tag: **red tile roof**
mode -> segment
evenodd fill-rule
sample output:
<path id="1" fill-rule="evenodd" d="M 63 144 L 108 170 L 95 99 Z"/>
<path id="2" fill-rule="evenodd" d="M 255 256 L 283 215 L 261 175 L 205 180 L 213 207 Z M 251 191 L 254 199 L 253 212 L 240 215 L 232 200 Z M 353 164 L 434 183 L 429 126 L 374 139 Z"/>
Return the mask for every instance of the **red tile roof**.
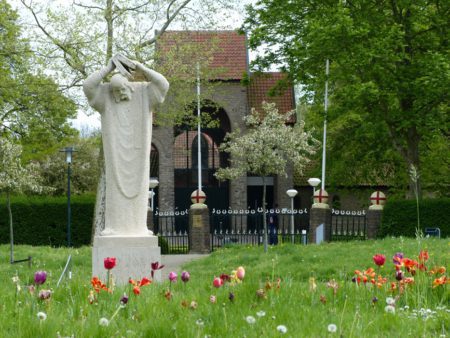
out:
<path id="1" fill-rule="evenodd" d="M 251 74 L 248 95 L 249 106 L 256 109 L 258 112 L 262 112 L 262 103 L 263 101 L 275 103 L 280 113 L 285 113 L 294 109 L 295 107 L 293 89 L 292 85 L 290 85 L 275 96 L 270 96 L 269 91 L 275 86 L 278 81 L 286 78 L 286 74 L 279 72 L 271 72 L 267 73 L 257 73 Z"/>
<path id="2" fill-rule="evenodd" d="M 203 50 L 210 47 L 212 53 L 209 66 L 219 72 L 213 77 L 217 80 L 241 80 L 245 72 L 247 72 L 247 64 L 248 60 L 247 55 L 246 37 L 235 31 L 166 31 L 161 37 L 157 44 L 157 48 L 168 51 L 173 48 L 177 48 L 179 44 L 192 43 L 197 50 Z"/>

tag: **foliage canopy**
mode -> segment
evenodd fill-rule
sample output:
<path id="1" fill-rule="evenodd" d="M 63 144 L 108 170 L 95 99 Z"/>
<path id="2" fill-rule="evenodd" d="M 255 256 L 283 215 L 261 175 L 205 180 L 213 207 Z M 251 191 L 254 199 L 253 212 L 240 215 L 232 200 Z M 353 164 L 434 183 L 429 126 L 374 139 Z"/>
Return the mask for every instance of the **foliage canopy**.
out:
<path id="1" fill-rule="evenodd" d="M 322 109 L 325 77 L 325 60 L 330 59 L 330 105 L 328 117 L 330 129 L 328 156 L 331 180 L 343 184 L 373 183 L 379 181 L 389 184 L 405 185 L 408 181 L 407 170 L 412 164 L 421 171 L 439 173 L 424 162 L 436 148 L 443 151 L 447 158 L 441 165 L 448 165 L 450 150 L 448 139 L 448 112 L 450 73 L 448 37 L 450 6 L 448 2 L 436 0 L 404 1 L 396 0 L 390 2 L 367 0 L 337 1 L 299 1 L 261 0 L 248 8 L 247 17 L 242 29 L 249 33 L 249 44 L 252 49 L 260 48 L 263 52 L 254 63 L 254 67 L 263 69 L 275 64 L 288 71 L 292 79 L 301 85 L 304 93 L 301 103 L 307 106 L 310 120 L 319 127 L 323 122 Z M 431 174 L 421 175 L 428 185 L 440 180 L 448 181 L 448 174 L 435 179 Z M 349 166 L 349 160 L 356 165 Z"/>

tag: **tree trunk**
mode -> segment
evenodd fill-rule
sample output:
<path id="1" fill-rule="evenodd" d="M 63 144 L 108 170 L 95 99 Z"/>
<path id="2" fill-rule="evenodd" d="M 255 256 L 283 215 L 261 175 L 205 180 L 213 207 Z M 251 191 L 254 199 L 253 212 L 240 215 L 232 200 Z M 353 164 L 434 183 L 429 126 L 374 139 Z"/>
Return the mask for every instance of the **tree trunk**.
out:
<path id="1" fill-rule="evenodd" d="M 107 39 L 106 58 L 106 63 L 112 57 L 113 49 L 114 30 L 113 27 L 113 0 L 107 0 L 107 4 L 105 10 L 105 19 L 107 26 Z"/>
<path id="2" fill-rule="evenodd" d="M 7 207 L 9 218 L 10 238 L 10 262 L 11 264 L 14 263 L 14 258 L 13 247 L 14 243 L 13 228 L 13 222 L 11 206 L 10 201 L 10 193 L 11 192 L 7 191 Z"/>
<path id="3" fill-rule="evenodd" d="M 267 253 L 268 249 L 268 235 L 267 228 L 266 209 L 266 183 L 265 178 L 266 177 L 262 176 L 263 184 L 263 197 L 262 201 L 263 215 L 263 221 L 264 237 L 263 242 L 264 240 L 264 252 Z"/>

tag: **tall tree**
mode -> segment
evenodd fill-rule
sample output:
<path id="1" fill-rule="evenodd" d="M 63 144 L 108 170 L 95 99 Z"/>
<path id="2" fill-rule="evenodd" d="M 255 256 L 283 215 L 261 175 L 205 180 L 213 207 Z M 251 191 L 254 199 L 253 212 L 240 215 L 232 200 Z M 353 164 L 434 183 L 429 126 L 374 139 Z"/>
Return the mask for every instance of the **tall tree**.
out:
<path id="1" fill-rule="evenodd" d="M 325 77 L 325 59 L 331 60 L 329 81 L 331 103 L 328 117 L 330 126 L 340 140 L 351 140 L 349 148 L 360 140 L 372 155 L 381 160 L 376 169 L 379 178 L 395 167 L 395 158 L 402 158 L 404 174 L 400 177 L 402 183 L 408 183 L 407 169 L 413 164 L 420 171 L 424 164 L 421 158 L 426 150 L 422 143 L 435 135 L 443 135 L 447 139 L 445 149 L 449 150 L 448 133 L 448 110 L 450 77 L 449 56 L 449 34 L 450 2 L 435 0 L 402 1 L 398 0 L 386 1 L 364 0 L 318 1 L 296 0 L 291 1 L 273 0 L 261 0 L 249 8 L 243 29 L 250 34 L 249 43 L 252 49 L 262 48 L 264 52 L 255 62 L 255 66 L 264 68 L 272 64 L 280 64 L 304 90 L 303 102 L 312 104 L 312 111 L 323 111 L 322 107 Z M 340 150 L 329 155 L 336 157 L 348 151 L 336 142 L 333 147 Z M 354 166 L 360 166 L 364 158 L 353 158 Z M 388 149 L 376 146 L 381 142 Z"/>
<path id="2" fill-rule="evenodd" d="M 278 113 L 274 103 L 263 103 L 262 107 L 264 111 L 260 113 L 253 108 L 250 115 L 243 118 L 248 130 L 243 134 L 238 130 L 227 135 L 224 143 L 220 146 L 221 150 L 230 154 L 231 158 L 230 168 L 220 168 L 215 175 L 220 179 L 233 179 L 241 177 L 249 173 L 261 176 L 263 180 L 263 199 L 264 249 L 267 253 L 267 221 L 265 216 L 266 212 L 266 177 L 274 175 L 286 175 L 287 164 L 292 164 L 301 173 L 309 159 L 317 150 L 319 143 L 310 132 L 304 131 L 304 123 L 300 122 L 292 126 L 286 124 L 293 112 L 282 114 Z"/>
<path id="3" fill-rule="evenodd" d="M 68 124 L 67 119 L 76 116 L 75 104 L 61 93 L 58 87 L 53 80 L 41 73 L 33 71 L 31 65 L 34 61 L 34 56 L 27 41 L 22 38 L 17 14 L 5 0 L 0 0 L 0 117 L 0 137 L 8 137 L 20 140 L 25 150 L 26 157 L 40 157 L 57 143 L 76 132 Z"/>

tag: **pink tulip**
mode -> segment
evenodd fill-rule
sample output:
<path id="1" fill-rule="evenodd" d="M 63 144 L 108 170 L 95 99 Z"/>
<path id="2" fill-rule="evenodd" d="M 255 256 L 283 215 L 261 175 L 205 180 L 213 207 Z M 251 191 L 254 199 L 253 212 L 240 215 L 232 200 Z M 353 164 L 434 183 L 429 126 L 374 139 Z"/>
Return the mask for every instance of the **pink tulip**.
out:
<path id="1" fill-rule="evenodd" d="M 170 272 L 168 277 L 171 283 L 172 282 L 176 282 L 177 280 L 177 276 L 176 272 Z"/>
<path id="2" fill-rule="evenodd" d="M 221 278 L 217 277 L 215 277 L 213 281 L 213 286 L 217 288 L 221 287 L 223 284 L 223 280 Z"/>
<path id="3" fill-rule="evenodd" d="M 241 266 L 239 267 L 238 267 L 236 271 L 236 275 L 239 280 L 243 280 L 245 275 L 245 269 Z"/>

